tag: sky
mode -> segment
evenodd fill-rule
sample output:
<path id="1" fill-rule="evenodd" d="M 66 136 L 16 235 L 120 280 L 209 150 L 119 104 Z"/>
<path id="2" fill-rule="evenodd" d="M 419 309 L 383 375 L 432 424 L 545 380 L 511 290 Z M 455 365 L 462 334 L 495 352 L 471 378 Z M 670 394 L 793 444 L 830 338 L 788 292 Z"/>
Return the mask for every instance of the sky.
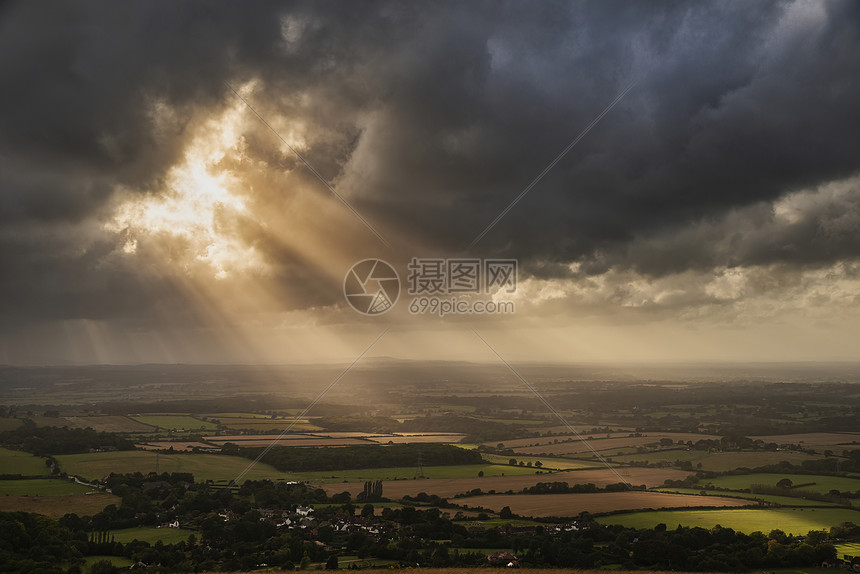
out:
<path id="1" fill-rule="evenodd" d="M 851 0 L 758 2 L 314 2 L 7 2 L 0 5 L 0 345 L 0 364 L 349 362 L 361 355 L 432 360 L 580 362 L 857 361 L 860 349 L 860 4 Z M 440 293 L 441 300 L 513 302 L 514 312 L 454 315 L 409 312 L 422 293 L 408 293 L 410 260 L 516 260 L 516 283 L 473 294 Z M 399 298 L 388 312 L 368 316 L 355 310 L 345 296 L 345 280 L 355 262 L 381 258 L 400 276 Z M 374 295 L 377 282 L 360 287 Z"/>

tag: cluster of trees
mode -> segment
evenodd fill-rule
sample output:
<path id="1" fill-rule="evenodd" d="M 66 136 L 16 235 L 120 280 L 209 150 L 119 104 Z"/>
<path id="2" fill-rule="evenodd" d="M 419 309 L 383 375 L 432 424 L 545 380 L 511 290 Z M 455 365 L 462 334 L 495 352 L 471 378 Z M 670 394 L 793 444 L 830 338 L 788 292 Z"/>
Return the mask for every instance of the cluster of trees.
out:
<path id="1" fill-rule="evenodd" d="M 375 501 L 381 501 L 383 496 L 383 484 L 382 480 L 377 480 L 375 481 L 365 481 L 363 492 L 357 495 L 358 500 L 370 502 Z"/>
<path id="2" fill-rule="evenodd" d="M 116 433 L 97 432 L 89 427 L 84 429 L 36 426 L 31 420 L 25 419 L 20 427 L 0 433 L 0 444 L 41 456 L 64 454 L 86 453 L 92 449 L 109 448 L 120 450 L 131 450 L 135 448 L 132 441 Z"/>
<path id="3" fill-rule="evenodd" d="M 385 446 L 379 445 L 370 445 L 335 447 L 321 447 L 310 449 L 304 449 L 285 447 L 274 447 L 263 456 L 262 461 L 271 465 L 280 470 L 287 470 L 296 472 L 416 466 L 420 462 L 425 465 L 467 465 L 484 463 L 479 452 L 443 444 L 402 444 Z M 255 460 L 263 448 L 240 447 L 232 443 L 226 443 L 220 451 L 224 454 L 236 455 Z"/>

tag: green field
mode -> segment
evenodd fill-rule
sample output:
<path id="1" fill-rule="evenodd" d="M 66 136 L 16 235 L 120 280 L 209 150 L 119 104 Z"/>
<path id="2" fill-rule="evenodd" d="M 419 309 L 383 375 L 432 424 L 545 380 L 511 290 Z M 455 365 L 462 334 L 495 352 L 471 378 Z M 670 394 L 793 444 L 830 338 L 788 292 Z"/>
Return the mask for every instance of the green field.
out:
<path id="1" fill-rule="evenodd" d="M 61 469 L 68 474 L 81 476 L 90 479 L 99 479 L 112 473 L 129 473 L 140 472 L 144 474 L 155 471 L 157 453 L 144 451 L 121 451 L 72 455 L 60 455 L 56 457 Z M 210 454 L 161 454 L 158 458 L 159 472 L 191 472 L 197 481 L 220 480 L 224 481 L 233 479 L 247 467 L 251 461 L 245 458 Z M 265 478 L 287 478 L 286 474 L 266 464 L 257 463 L 244 478 L 258 480 Z"/>
<path id="2" fill-rule="evenodd" d="M 86 493 L 94 490 L 93 488 L 78 484 L 70 480 L 62 479 L 42 478 L 44 479 L 0 480 L 0 496 L 60 496 Z"/>
<path id="3" fill-rule="evenodd" d="M 843 477 L 837 477 L 818 475 L 772 474 L 759 474 L 724 476 L 711 479 L 701 479 L 700 484 L 712 484 L 717 487 L 735 490 L 747 489 L 753 484 L 761 484 L 771 486 L 775 486 L 777 482 L 783 478 L 788 478 L 796 485 L 815 482 L 815 485 L 805 486 L 798 488 L 799 491 L 812 491 L 826 494 L 832 489 L 843 491 L 855 491 L 860 490 L 860 479 Z"/>
<path id="4" fill-rule="evenodd" d="M 845 554 L 853 556 L 857 556 L 860 555 L 860 542 L 855 542 L 853 543 L 843 543 L 835 545 L 837 552 L 837 557 L 841 558 Z"/>
<path id="5" fill-rule="evenodd" d="M 757 500 L 783 506 L 803 507 L 810 506 L 837 506 L 832 503 L 823 502 L 796 497 L 792 497 L 771 495 L 766 495 L 738 492 L 706 491 L 708 496 L 725 496 L 733 498 L 739 498 Z M 698 489 L 670 488 L 661 488 L 653 490 L 661 492 L 684 494 L 700 495 L 702 491 Z"/>
<path id="6" fill-rule="evenodd" d="M 323 430 L 322 427 L 306 422 L 299 422 L 293 425 L 293 419 L 289 418 L 283 419 L 249 418 L 238 418 L 216 417 L 213 420 L 218 420 L 220 424 L 232 430 L 248 430 L 262 433 L 274 431 L 281 431 L 289 427 L 294 431 L 316 431 Z"/>
<path id="7" fill-rule="evenodd" d="M 0 418 L 0 432 L 6 431 L 13 430 L 17 428 L 23 424 L 23 420 L 15 418 Z"/>
<path id="8" fill-rule="evenodd" d="M 618 454 L 612 455 L 613 461 L 626 463 L 646 461 L 650 463 L 665 461 L 673 462 L 677 460 L 684 461 L 690 461 L 694 466 L 700 464 L 702 469 L 711 471 L 720 472 L 744 468 L 753 468 L 781 463 L 779 462 L 786 461 L 800 465 L 803 461 L 823 458 L 820 456 L 797 452 L 731 452 L 711 454 L 700 451 L 675 449 L 624 455 Z M 608 453 L 602 453 L 605 457 Z"/>
<path id="9" fill-rule="evenodd" d="M 84 557 L 85 562 L 82 571 L 87 573 L 94 563 L 104 560 L 111 562 L 116 567 L 123 568 L 127 568 L 134 563 L 131 559 L 121 556 L 93 555 L 95 556 L 88 556 Z"/>
<path id="10" fill-rule="evenodd" d="M 214 430 L 218 428 L 215 423 L 200 420 L 190 416 L 182 415 L 143 415 L 141 416 L 131 416 L 132 419 L 151 426 L 169 430 Z"/>
<path id="11" fill-rule="evenodd" d="M 137 540 L 154 544 L 159 541 L 165 544 L 170 544 L 185 541 L 192 534 L 198 535 L 195 531 L 186 529 L 145 527 L 137 527 L 110 531 L 109 535 L 112 535 L 117 542 L 126 543 Z"/>
<path id="12" fill-rule="evenodd" d="M 530 461 L 533 466 L 535 462 L 539 461 L 544 465 L 540 468 L 534 467 L 526 467 L 535 470 L 576 470 L 603 467 L 599 463 L 589 462 L 580 460 L 559 458 L 528 456 L 515 455 L 513 456 L 506 456 L 490 454 L 482 454 L 483 458 L 489 462 L 496 464 L 505 465 L 511 468 L 515 468 L 507 463 L 511 458 L 515 458 L 518 462 L 523 460 L 527 465 Z"/>
<path id="13" fill-rule="evenodd" d="M 264 419 L 271 419 L 271 415 L 253 413 L 229 412 L 227 413 L 207 413 L 198 416 L 202 417 L 206 417 L 211 419 L 232 418 Z"/>
<path id="14" fill-rule="evenodd" d="M 20 474 L 25 476 L 46 475 L 50 474 L 50 469 L 45 463 L 45 459 L 36 456 L 29 453 L 1 448 L 0 449 L 0 473 L 5 474 Z"/>
<path id="15" fill-rule="evenodd" d="M 641 528 L 651 528 L 661 523 L 672 529 L 679 525 L 692 527 L 697 526 L 708 529 L 718 525 L 747 533 L 758 531 L 766 533 L 777 528 L 794 535 L 804 535 L 810 530 L 828 529 L 844 522 L 860 522 L 860 512 L 852 510 L 835 508 L 747 509 L 732 509 L 637 512 L 598 517 L 597 522 L 604 524 L 620 524 L 628 527 Z"/>
<path id="16" fill-rule="evenodd" d="M 348 482 L 359 482 L 369 480 L 410 480 L 416 478 L 417 467 L 397 467 L 354 470 L 321 471 L 311 472 L 290 473 L 289 477 L 293 480 L 302 480 L 317 483 Z M 495 476 L 503 476 L 533 475 L 537 469 L 533 468 L 486 464 L 479 465 L 429 466 L 423 468 L 423 474 L 425 478 L 441 479 L 446 478 L 475 478 L 481 470 L 486 477 Z"/>

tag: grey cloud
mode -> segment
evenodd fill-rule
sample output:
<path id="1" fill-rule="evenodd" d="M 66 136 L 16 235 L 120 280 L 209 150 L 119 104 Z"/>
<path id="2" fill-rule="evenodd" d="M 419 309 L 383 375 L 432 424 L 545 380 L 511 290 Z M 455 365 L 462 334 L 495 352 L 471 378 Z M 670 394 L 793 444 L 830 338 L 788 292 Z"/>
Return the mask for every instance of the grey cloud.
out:
<path id="1" fill-rule="evenodd" d="M 580 262 L 587 274 L 624 266 L 655 275 L 710 266 L 782 261 L 803 264 L 858 256 L 858 244 L 839 225 L 838 211 L 856 206 L 857 196 L 848 194 L 832 206 L 807 205 L 801 223 L 782 227 L 771 220 L 767 205 L 786 194 L 852 176 L 860 167 L 860 84 L 854 79 L 860 66 L 860 7 L 853 2 L 810 3 L 824 13 L 803 15 L 794 3 L 583 2 L 528 3 L 384 2 L 209 3 L 185 2 L 6 4 L 0 13 L 0 74 L 9 80 L 0 93 L 0 221 L 12 231 L 0 237 L 4 280 L 0 282 L 0 300 L 26 317 L 118 315 L 160 300 L 182 299 L 165 285 L 141 283 L 148 271 L 107 261 L 117 240 L 100 229 L 105 211 L 118 187 L 149 194 L 179 157 L 194 127 L 205 117 L 236 103 L 224 82 L 260 81 L 252 102 L 266 118 L 300 119 L 311 128 L 307 158 L 373 221 L 435 251 L 458 253 L 631 79 L 639 84 L 478 247 L 477 254 L 519 257 L 525 270 L 539 277 L 568 277 L 570 262 Z M 257 241 L 289 292 L 306 307 L 336 302 L 340 289 L 303 259 L 249 224 L 247 241 Z M 258 124 L 247 130 L 248 156 L 290 176 L 269 178 L 259 197 L 308 193 L 326 195 L 292 158 L 283 158 L 273 137 Z M 345 250 L 379 248 L 360 227 L 345 240 Z M 157 101 L 174 110 L 175 121 L 165 128 L 150 113 Z M 94 304 L 109 292 L 122 293 L 108 310 Z M 30 232 L 45 225 L 57 225 L 55 235 Z M 69 235 L 62 225 L 77 226 L 87 231 Z M 833 236 L 820 234 L 824 220 Z"/>

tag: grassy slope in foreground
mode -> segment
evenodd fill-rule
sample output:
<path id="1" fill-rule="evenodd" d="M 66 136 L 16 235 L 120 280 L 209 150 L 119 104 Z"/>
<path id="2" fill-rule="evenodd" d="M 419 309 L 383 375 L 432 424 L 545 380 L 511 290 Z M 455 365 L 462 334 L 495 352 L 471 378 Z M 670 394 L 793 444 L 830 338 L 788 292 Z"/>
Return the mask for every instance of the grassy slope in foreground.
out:
<path id="1" fill-rule="evenodd" d="M 599 517 L 597 521 L 603 524 L 621 524 L 628 527 L 639 528 L 651 528 L 663 522 L 668 528 L 674 528 L 679 525 L 710 529 L 716 525 L 747 533 L 758 531 L 767 533 L 774 529 L 797 535 L 804 535 L 810 530 L 828 529 L 844 522 L 860 522 L 860 512 L 847 509 L 813 508 L 781 508 L 777 509 L 745 509 L 638 512 Z"/>
<path id="2" fill-rule="evenodd" d="M 60 455 L 56 457 L 61 469 L 68 474 L 82 476 L 88 479 L 99 479 L 112 473 L 129 473 L 140 472 L 144 474 L 155 471 L 157 453 L 144 451 L 121 451 L 71 455 Z M 158 457 L 159 472 L 185 472 L 192 473 L 196 481 L 215 480 L 231 480 L 240 474 L 252 461 L 239 457 L 209 454 L 163 454 Z M 243 478 L 258 480 L 265 478 L 277 479 L 282 478 L 289 479 L 288 475 L 266 464 L 258 463 Z"/>

